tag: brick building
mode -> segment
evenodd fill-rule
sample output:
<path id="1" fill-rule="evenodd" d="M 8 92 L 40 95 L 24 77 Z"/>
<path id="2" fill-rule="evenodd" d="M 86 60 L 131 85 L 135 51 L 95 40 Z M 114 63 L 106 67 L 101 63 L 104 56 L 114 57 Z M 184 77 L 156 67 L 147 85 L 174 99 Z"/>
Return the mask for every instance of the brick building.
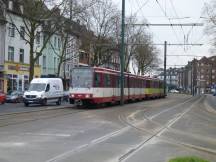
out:
<path id="1" fill-rule="evenodd" d="M 211 87 L 216 84 L 216 56 L 211 56 L 213 57 L 203 57 L 199 60 L 195 59 L 188 63 L 185 67 L 180 69 L 178 73 L 178 87 L 187 92 L 194 93 L 194 94 L 209 93 L 211 92 Z"/>

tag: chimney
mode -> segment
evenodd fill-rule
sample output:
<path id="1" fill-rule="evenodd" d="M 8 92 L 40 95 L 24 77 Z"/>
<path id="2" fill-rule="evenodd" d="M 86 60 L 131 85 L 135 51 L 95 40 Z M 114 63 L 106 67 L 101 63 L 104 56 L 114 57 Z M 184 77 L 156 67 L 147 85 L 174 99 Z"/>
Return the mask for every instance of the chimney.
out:
<path id="1" fill-rule="evenodd" d="M 13 10 L 13 1 L 11 0 L 9 0 L 9 2 L 8 6 L 9 10 Z"/>

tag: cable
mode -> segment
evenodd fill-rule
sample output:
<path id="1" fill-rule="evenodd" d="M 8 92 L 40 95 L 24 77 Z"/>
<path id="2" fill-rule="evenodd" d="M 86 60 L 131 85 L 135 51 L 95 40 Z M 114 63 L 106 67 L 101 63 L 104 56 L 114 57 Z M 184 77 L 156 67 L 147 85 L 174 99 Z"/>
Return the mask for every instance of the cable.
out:
<path id="1" fill-rule="evenodd" d="M 169 0 L 172 7 L 176 16 L 177 17 L 180 24 L 181 24 L 181 22 L 180 20 L 177 12 L 172 0 Z M 182 31 L 184 35 L 184 43 L 188 43 L 187 40 L 186 35 L 182 26 L 183 25 L 180 25 Z M 184 47 L 184 50 L 186 50 L 186 47 Z"/>
<path id="2" fill-rule="evenodd" d="M 170 24 L 172 24 L 169 18 L 167 17 L 165 12 L 161 5 L 158 1 L 159 0 L 156 0 L 156 2 L 165 16 L 166 16 L 169 21 Z M 175 30 L 174 31 L 174 27 L 171 25 L 172 30 L 178 42 L 180 43 L 178 36 Z M 183 49 L 184 51 L 184 48 Z"/>
<path id="3" fill-rule="evenodd" d="M 140 6 L 136 12 L 135 13 L 135 17 L 140 10 L 143 12 L 143 10 L 142 10 L 144 6 L 146 6 L 150 0 L 147 0 L 141 5 L 138 4 L 137 0 L 136 1 L 136 2 L 138 5 L 139 6 Z"/>
<path id="4" fill-rule="evenodd" d="M 135 16 L 137 16 L 138 12 L 141 11 L 142 17 L 145 17 L 142 9 L 143 9 L 143 7 L 147 5 L 150 0 L 146 0 L 142 5 L 139 0 L 136 0 L 137 5 L 140 6 L 138 10 L 135 12 Z M 163 42 L 164 41 L 160 41 L 162 40 L 156 35 L 156 36 L 159 41 L 159 42 Z"/>

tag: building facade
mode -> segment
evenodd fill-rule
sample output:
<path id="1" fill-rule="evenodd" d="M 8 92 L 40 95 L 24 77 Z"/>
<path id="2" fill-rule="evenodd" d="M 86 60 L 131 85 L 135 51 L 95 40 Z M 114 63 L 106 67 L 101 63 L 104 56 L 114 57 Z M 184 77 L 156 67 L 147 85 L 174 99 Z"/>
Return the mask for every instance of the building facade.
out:
<path id="1" fill-rule="evenodd" d="M 166 82 L 168 90 L 174 89 L 178 88 L 178 86 L 179 82 L 178 84 L 178 79 L 179 69 L 177 68 L 170 68 L 166 70 Z M 164 72 L 162 72 L 156 77 L 159 78 L 160 80 L 164 80 Z M 160 69 L 160 71 L 163 71 L 163 69 Z"/>
<path id="2" fill-rule="evenodd" d="M 3 39 L 3 45 L 1 42 L 1 51 L 3 52 L 4 58 L 4 71 L 3 78 L 4 82 L 3 87 L 4 85 L 4 92 L 6 92 L 10 90 L 19 90 L 23 91 L 28 88 L 29 80 L 29 46 L 25 41 L 23 38 L 26 36 L 24 30 L 25 32 L 25 25 L 22 20 L 22 18 L 19 14 L 20 11 L 21 13 L 21 7 L 22 7 L 18 2 L 18 1 L 9 0 L 5 0 L 4 3 L 6 7 L 5 16 L 6 23 L 5 24 L 0 26 L 0 32 L 2 37 L 0 39 Z M 40 68 L 39 66 L 35 66 L 35 77 L 41 76 L 40 75 Z M 19 28 L 21 32 L 19 33 L 17 29 L 15 28 Z"/>
<path id="3" fill-rule="evenodd" d="M 23 21 L 23 13 L 25 13 L 24 8 L 22 5 L 21 1 L 15 0 L 0 0 L 0 72 L 0 91 L 3 90 L 6 92 L 10 90 L 19 90 L 23 91 L 27 89 L 29 84 L 30 56 L 30 46 L 28 42 L 27 44 L 29 38 L 26 25 L 28 24 Z M 94 33 L 92 31 L 88 31 L 84 25 L 80 25 L 80 23 L 69 20 L 65 18 L 61 17 L 61 19 L 67 23 L 69 23 L 67 28 L 62 29 L 62 31 L 57 31 L 49 40 L 44 49 L 42 48 L 47 35 L 46 31 L 50 32 L 47 27 L 46 22 L 42 25 L 38 27 L 35 34 L 34 49 L 35 54 L 43 49 L 42 54 L 35 63 L 34 70 L 34 77 L 54 77 L 59 76 L 68 82 L 68 86 L 71 75 L 71 71 L 74 67 L 79 66 L 87 66 L 91 65 L 91 60 L 92 54 L 91 45 L 89 45 L 89 51 L 82 50 L 81 43 L 85 39 L 85 35 L 88 34 L 94 37 Z M 115 51 L 110 60 L 109 59 L 106 64 L 102 66 L 116 70 L 120 70 L 120 65 L 119 52 Z M 63 46 L 65 35 L 69 36 L 66 48 Z M 59 75 L 58 76 L 58 69 L 60 61 L 61 63 Z M 63 51 L 66 57 L 62 58 L 62 55 Z M 62 63 L 61 59 L 65 60 Z"/>
<path id="4" fill-rule="evenodd" d="M 5 47 L 5 40 L 6 24 L 6 16 L 5 18 L 6 7 L 2 0 L 0 0 L 0 91 L 4 91 L 4 82 L 6 82 L 4 76 L 4 63 Z"/>
<path id="5" fill-rule="evenodd" d="M 184 91 L 193 94 L 197 94 L 210 93 L 213 86 L 214 87 L 216 84 L 216 56 L 211 56 L 213 57 L 203 57 L 199 60 L 195 59 L 188 63 L 185 67 L 180 69 L 178 73 L 178 86 Z"/>

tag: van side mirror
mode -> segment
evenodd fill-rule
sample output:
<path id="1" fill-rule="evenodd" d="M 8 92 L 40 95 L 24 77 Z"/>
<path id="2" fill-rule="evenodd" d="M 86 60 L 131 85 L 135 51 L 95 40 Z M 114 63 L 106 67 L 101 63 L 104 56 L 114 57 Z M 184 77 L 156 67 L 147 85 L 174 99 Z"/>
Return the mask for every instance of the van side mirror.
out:
<path id="1" fill-rule="evenodd" d="M 50 84 L 47 84 L 47 86 L 45 92 L 48 92 L 50 89 Z"/>

